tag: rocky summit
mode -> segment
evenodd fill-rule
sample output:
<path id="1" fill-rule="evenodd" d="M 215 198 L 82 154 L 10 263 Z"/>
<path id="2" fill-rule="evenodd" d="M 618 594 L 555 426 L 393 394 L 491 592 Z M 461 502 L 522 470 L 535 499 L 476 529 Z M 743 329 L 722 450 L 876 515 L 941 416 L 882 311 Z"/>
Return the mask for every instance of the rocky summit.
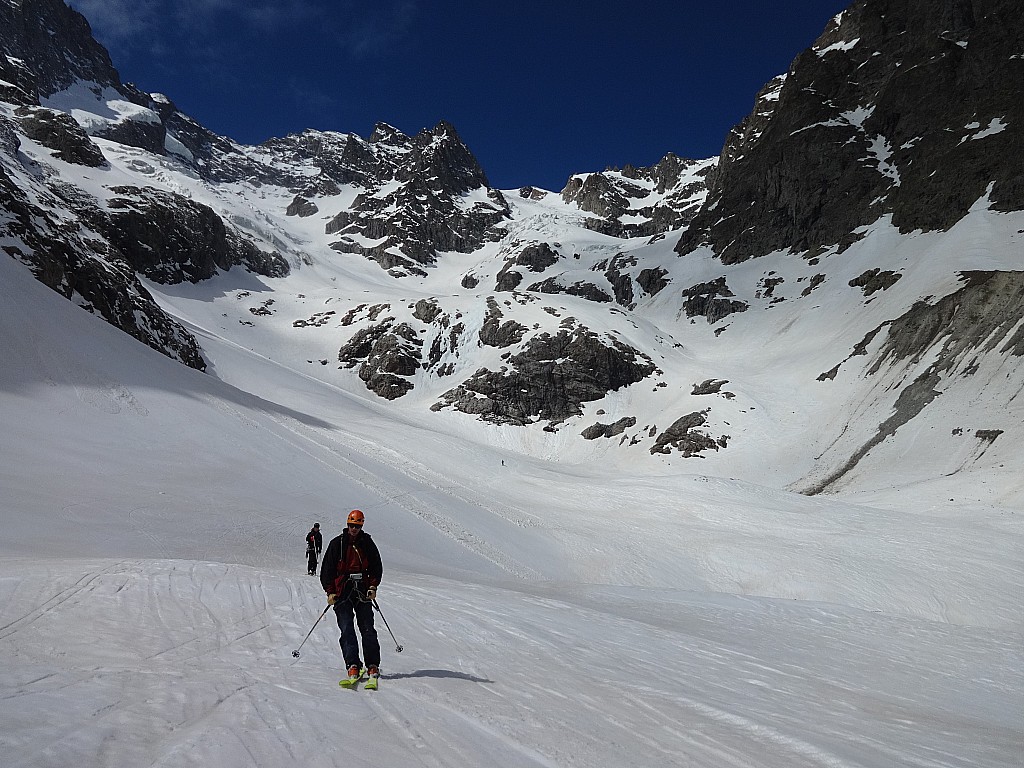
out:
<path id="1" fill-rule="evenodd" d="M 83 17 L 59 0 L 0 0 L 0 248 L 55 292 L 165 355 L 272 402 L 288 399 L 268 383 L 233 379 L 225 350 L 260 355 L 322 381 L 388 417 L 568 462 L 708 469 L 813 493 L 954 474 L 1004 472 L 1023 420 L 1018 393 L 1024 386 L 1020 274 L 1024 249 L 1024 23 L 1011 0 L 859 0 L 831 21 L 816 42 L 752 98 L 752 113 L 726 137 L 720 157 L 688 159 L 669 151 L 653 166 L 580 171 L 560 189 L 496 190 L 454 126 L 444 121 L 410 136 L 383 122 L 368 136 L 314 129 L 248 147 L 215 134 L 165 96 L 125 85 Z M 926 477 L 901 476 L 900 458 L 910 452 Z"/>

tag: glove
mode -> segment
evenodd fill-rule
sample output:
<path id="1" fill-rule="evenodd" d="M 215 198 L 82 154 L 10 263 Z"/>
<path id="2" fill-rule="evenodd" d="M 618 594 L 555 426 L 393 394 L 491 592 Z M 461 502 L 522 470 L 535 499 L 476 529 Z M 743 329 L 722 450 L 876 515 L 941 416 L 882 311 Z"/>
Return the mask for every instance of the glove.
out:
<path id="1" fill-rule="evenodd" d="M 334 605 L 336 601 L 337 597 L 337 595 L 333 593 L 327 595 L 328 605 Z"/>
<path id="2" fill-rule="evenodd" d="M 376 595 L 377 591 L 377 586 L 370 586 L 366 592 L 366 598 L 371 601 L 375 600 Z"/>

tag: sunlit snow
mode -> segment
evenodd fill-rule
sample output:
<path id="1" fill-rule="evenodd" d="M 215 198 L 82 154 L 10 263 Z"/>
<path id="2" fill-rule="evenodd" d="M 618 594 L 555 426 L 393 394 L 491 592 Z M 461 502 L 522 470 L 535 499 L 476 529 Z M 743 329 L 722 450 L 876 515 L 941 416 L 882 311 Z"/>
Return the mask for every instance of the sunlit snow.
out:
<path id="1" fill-rule="evenodd" d="M 930 359 L 869 378 L 853 362 L 828 381 L 818 379 L 899 308 L 958 289 L 960 270 L 1018 269 L 1024 215 L 992 212 L 984 198 L 949 232 L 900 234 L 886 217 L 858 232 L 864 239 L 814 260 L 787 252 L 730 266 L 727 281 L 739 296 L 757 296 L 771 274 L 774 294 L 715 327 L 681 316 L 679 287 L 717 280 L 725 268 L 706 248 L 677 259 L 671 238 L 627 242 L 581 228 L 584 215 L 552 194 L 536 202 L 505 192 L 515 213 L 505 238 L 472 254 L 443 254 L 425 277 L 394 279 L 363 257 L 331 251 L 323 228 L 356 194 L 348 187 L 306 219 L 283 216 L 292 196 L 268 185 L 206 185 L 174 160 L 97 139 L 111 166 L 86 170 L 63 163 L 26 137 L 19 150 L 103 201 L 115 186 L 145 181 L 209 205 L 256 240 L 277 247 L 294 268 L 287 279 L 261 278 L 237 268 L 196 285 L 145 285 L 197 337 L 209 367 L 205 375 L 174 363 L 45 288 L 15 259 L 0 258 L 0 749 L 3 766 L 453 766 L 877 768 L 1019 768 L 1024 746 L 1024 505 L 1017 398 L 999 399 L 1024 383 L 1018 357 L 989 355 L 976 377 L 943 381 L 942 402 L 866 457 L 827 496 L 797 494 L 878 430 L 878 412 Z M 508 316 L 531 328 L 569 317 L 651 352 L 661 379 L 612 392 L 562 428 L 483 426 L 466 414 L 429 409 L 452 382 L 417 371 L 412 392 L 392 404 L 375 397 L 337 359 L 346 312 L 363 320 L 377 303 L 403 313 L 427 294 L 473 330 L 484 322 L 486 291 L 510 242 L 555 242 L 564 280 L 581 279 L 625 248 L 642 263 L 664 264 L 672 286 L 629 313 L 567 295 L 503 297 Z M 358 506 L 385 559 L 379 602 L 396 640 L 377 622 L 384 654 L 380 691 L 342 691 L 337 629 L 329 613 L 292 657 L 326 606 L 319 580 L 306 575 L 303 535 L 318 520 L 330 539 Z M 651 455 L 641 428 L 708 405 L 690 392 L 695 381 L 726 380 L 731 397 L 715 398 L 708 429 L 731 438 L 728 447 L 694 459 Z M 582 427 L 633 415 L 639 448 L 579 439 Z M 882 265 L 904 275 L 877 302 L 850 288 L 851 279 Z M 962 428 L 1008 428 L 981 461 Z M 489 278 L 477 296 L 460 282 L 470 268 Z M 484 349 L 471 364 L 501 366 L 501 351 Z M 872 143 L 879 170 L 889 174 L 887 142 Z M 862 110 L 843 115 L 843 125 L 863 123 Z M 477 190 L 464 203 L 488 202 Z"/>
<path id="2" fill-rule="evenodd" d="M 265 334 L 253 351 L 211 324 L 227 278 L 212 281 L 205 327 L 195 326 L 214 373 L 206 376 L 175 364 L 51 293 L 11 259 L 0 261 L 0 419 L 0 517 L 0 737 L 6 766 L 108 765 L 336 766 L 1018 766 L 1023 707 L 1020 507 L 994 504 L 937 505 L 938 491 L 918 497 L 910 485 L 861 493 L 860 498 L 806 497 L 722 475 L 693 474 L 707 465 L 607 472 L 597 463 L 546 461 L 515 448 L 524 431 L 508 429 L 509 448 L 485 448 L 408 419 L 384 419 L 385 406 L 296 370 Z M 292 655 L 325 606 L 318 580 L 304 574 L 303 533 L 318 519 L 331 537 L 351 507 L 363 509 L 386 562 L 379 603 L 403 653 L 378 621 L 385 658 L 379 692 L 340 690 L 341 660 L 331 614 L 315 628 L 297 660 Z M 231 273 L 236 286 L 261 281 Z"/>

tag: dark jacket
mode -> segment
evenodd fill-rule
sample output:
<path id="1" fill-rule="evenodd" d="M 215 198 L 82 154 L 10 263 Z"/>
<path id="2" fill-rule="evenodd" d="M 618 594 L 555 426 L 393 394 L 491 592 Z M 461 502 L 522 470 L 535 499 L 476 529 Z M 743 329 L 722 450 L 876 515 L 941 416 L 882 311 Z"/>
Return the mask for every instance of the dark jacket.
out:
<path id="1" fill-rule="evenodd" d="M 349 572 L 357 572 L 343 567 L 353 544 L 347 528 L 342 534 L 331 540 L 323 557 L 320 574 L 321 584 L 327 594 L 337 594 L 339 600 L 348 598 L 354 583 L 348 579 Z M 354 546 L 353 559 L 362 564 L 361 572 L 363 576 L 361 589 L 379 585 L 382 577 L 382 562 L 378 549 L 369 534 L 361 532 Z"/>
<path id="2" fill-rule="evenodd" d="M 307 553 L 311 547 L 319 555 L 322 551 L 322 535 L 319 529 L 313 528 L 307 535 L 306 539 L 307 547 Z"/>

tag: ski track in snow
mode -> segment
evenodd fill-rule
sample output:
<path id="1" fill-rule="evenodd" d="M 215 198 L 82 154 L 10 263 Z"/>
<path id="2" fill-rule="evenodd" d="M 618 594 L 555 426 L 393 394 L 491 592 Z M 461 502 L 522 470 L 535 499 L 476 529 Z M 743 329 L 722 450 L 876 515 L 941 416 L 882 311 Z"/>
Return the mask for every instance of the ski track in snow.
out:
<path id="1" fill-rule="evenodd" d="M 321 450 L 328 450 L 335 461 L 330 468 L 367 489 L 371 495 L 383 499 L 385 503 L 396 506 L 421 519 L 446 536 L 454 540 L 513 576 L 522 579 L 538 578 L 541 574 L 528 566 L 509 557 L 506 553 L 465 529 L 453 520 L 437 512 L 436 507 L 420 501 L 415 496 L 416 490 L 398 494 L 380 480 L 379 476 L 359 465 L 354 451 L 342 456 L 334 446 L 317 442 L 311 429 L 292 421 L 275 418 L 276 423 L 302 440 L 315 442 Z M 429 488 L 498 516 L 493 504 L 486 503 L 468 489 L 458 485 L 450 478 L 443 478 L 420 465 L 416 473 L 420 481 Z M 319 456 L 307 450 L 300 444 L 294 446 L 314 460 L 323 462 Z M 409 474 L 408 460 L 405 460 L 402 473 Z"/>
<path id="2" fill-rule="evenodd" d="M 381 593 L 380 604 L 405 651 L 398 655 L 382 622 L 377 621 L 384 656 L 380 691 L 346 691 L 337 685 L 342 665 L 332 612 L 316 626 L 299 659 L 289 657 L 323 608 L 318 580 L 238 565 L 176 561 L 66 561 L 43 563 L 7 558 L 0 563 L 0 736 L 5 766 L 146 765 L 274 766 L 292 764 L 383 766 L 707 766 L 989 768 L 1018 766 L 1024 681 L 1020 665 L 1020 634 L 981 630 L 788 601 L 722 598 L 720 605 L 683 595 L 658 600 L 598 592 L 573 600 L 422 577 L 402 576 Z"/>

